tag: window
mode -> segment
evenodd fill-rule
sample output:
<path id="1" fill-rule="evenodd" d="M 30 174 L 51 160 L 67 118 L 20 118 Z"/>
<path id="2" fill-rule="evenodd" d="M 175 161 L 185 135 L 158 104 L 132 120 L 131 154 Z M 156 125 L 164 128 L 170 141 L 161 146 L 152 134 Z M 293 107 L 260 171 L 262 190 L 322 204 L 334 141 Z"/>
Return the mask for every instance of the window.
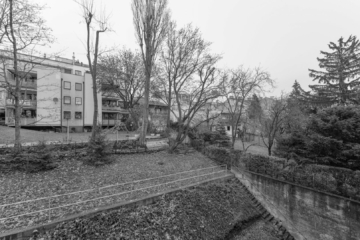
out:
<path id="1" fill-rule="evenodd" d="M 78 91 L 82 91 L 82 84 L 80 83 L 75 83 L 75 90 Z"/>
<path id="2" fill-rule="evenodd" d="M 227 126 L 227 131 L 230 131 L 230 126 Z"/>
<path id="3" fill-rule="evenodd" d="M 72 72 L 72 70 L 70 69 L 64 69 L 64 73 L 71 74 Z"/>
<path id="4" fill-rule="evenodd" d="M 81 76 L 81 71 L 77 70 L 75 70 L 75 75 L 77 75 Z"/>
<path id="5" fill-rule="evenodd" d="M 69 96 L 64 96 L 64 104 L 71 104 L 71 97 Z"/>
<path id="6" fill-rule="evenodd" d="M 82 119 L 82 112 L 75 112 L 75 119 Z"/>
<path id="7" fill-rule="evenodd" d="M 64 119 L 71 119 L 71 112 L 69 111 L 64 111 Z"/>
<path id="8" fill-rule="evenodd" d="M 75 104 L 77 105 L 81 105 L 82 103 L 82 98 L 78 97 L 76 97 L 75 100 Z"/>
<path id="9" fill-rule="evenodd" d="M 64 89 L 71 89 L 71 82 L 64 81 Z"/>

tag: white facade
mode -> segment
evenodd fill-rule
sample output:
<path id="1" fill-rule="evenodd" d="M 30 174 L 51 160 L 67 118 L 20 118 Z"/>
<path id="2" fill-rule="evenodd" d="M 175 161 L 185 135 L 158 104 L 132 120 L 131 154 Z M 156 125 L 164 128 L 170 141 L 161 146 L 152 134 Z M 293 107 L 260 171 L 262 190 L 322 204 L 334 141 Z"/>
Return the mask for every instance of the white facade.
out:
<path id="1" fill-rule="evenodd" d="M 61 124 L 61 73 L 59 69 L 53 69 L 47 70 L 37 69 L 37 103 L 36 107 L 37 119 L 34 125 L 41 126 L 47 125 L 58 126 Z"/>
<path id="2" fill-rule="evenodd" d="M 74 60 L 62 58 L 51 59 L 34 57 L 25 55 L 19 55 L 19 68 L 18 73 L 27 77 L 21 77 L 21 99 L 20 101 L 22 109 L 20 122 L 22 127 L 44 127 L 53 128 L 64 131 L 68 125 L 73 131 L 79 132 L 83 131 L 86 127 L 92 127 L 94 106 L 92 78 L 88 71 L 87 66 Z M 0 124 L 14 126 L 14 98 L 7 91 L 3 71 L 0 74 Z M 112 97 L 111 102 L 116 104 L 106 105 L 104 109 L 102 92 L 98 91 L 98 122 L 103 125 L 102 117 L 104 113 L 107 118 L 107 126 L 114 125 L 119 116 L 123 116 L 127 111 L 120 107 L 118 103 L 120 100 L 117 96 Z M 11 64 L 11 60 L 9 57 L 7 68 L 5 72 L 8 81 L 13 85 L 15 84 L 15 73 Z M 29 71 L 24 70 L 27 64 L 31 67 Z M 2 53 L 0 50 L 0 58 Z"/>

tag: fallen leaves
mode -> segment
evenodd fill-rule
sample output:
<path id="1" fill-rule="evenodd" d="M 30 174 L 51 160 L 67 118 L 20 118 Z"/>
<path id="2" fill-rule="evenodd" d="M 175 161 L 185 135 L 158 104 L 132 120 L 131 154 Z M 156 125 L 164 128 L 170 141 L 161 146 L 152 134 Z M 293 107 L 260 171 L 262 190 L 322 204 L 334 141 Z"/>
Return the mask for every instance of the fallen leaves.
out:
<path id="1" fill-rule="evenodd" d="M 124 207 L 114 211 L 100 213 L 88 217 L 84 217 L 57 225 L 55 229 L 42 236 L 45 239 L 71 239 L 71 237 L 82 239 L 187 239 L 222 239 L 232 227 L 235 221 L 244 220 L 254 217 L 257 213 L 244 192 L 240 187 L 238 180 L 233 179 L 204 184 L 185 190 L 165 195 L 157 202 L 151 205 L 136 207 Z"/>
<path id="2" fill-rule="evenodd" d="M 213 166 L 210 160 L 198 153 L 194 153 L 180 156 L 176 155 L 170 155 L 164 152 L 150 154 L 118 155 L 111 156 L 116 159 L 113 164 L 97 168 L 85 165 L 78 161 L 66 158 L 58 163 L 59 167 L 51 171 L 33 174 L 17 172 L 0 176 L 0 205 L 56 195 L 89 189 L 98 189 L 105 186 L 135 181 L 135 180 L 151 178 L 194 169 Z M 65 207 L 60 207 L 49 212 L 41 212 L 12 219 L 0 222 L 0 232 L 6 231 L 11 229 L 27 227 L 33 225 L 47 222 L 71 214 L 89 210 L 97 207 L 111 204 L 121 201 L 134 199 L 158 192 L 193 183 L 195 178 L 180 182 L 170 183 L 165 186 L 159 186 L 147 189 L 130 194 L 129 193 Z M 180 178 L 184 178 L 194 176 L 201 173 L 194 172 L 185 173 L 144 182 L 138 182 L 132 185 L 128 184 L 106 188 L 103 188 L 98 191 L 90 191 L 64 196 L 32 202 L 28 202 L 12 207 L 7 207 L 0 209 L 0 218 L 36 211 L 46 208 L 59 206 L 118 193 L 122 191 L 127 191 L 133 189 L 145 188 L 150 186 L 173 181 Z M 207 178 L 200 177 L 196 179 L 200 181 Z M 159 161 L 164 162 L 163 166 L 158 164 Z"/>

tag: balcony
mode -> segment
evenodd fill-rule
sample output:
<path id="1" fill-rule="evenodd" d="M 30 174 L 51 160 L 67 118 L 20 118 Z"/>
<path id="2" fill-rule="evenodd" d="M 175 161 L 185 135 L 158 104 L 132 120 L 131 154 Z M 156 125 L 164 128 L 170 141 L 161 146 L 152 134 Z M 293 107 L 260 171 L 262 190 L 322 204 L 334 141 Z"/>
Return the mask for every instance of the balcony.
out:
<path id="1" fill-rule="evenodd" d="M 113 126 L 118 122 L 121 120 L 109 119 L 102 119 L 102 126 Z"/>
<path id="2" fill-rule="evenodd" d="M 114 112 L 125 111 L 125 109 L 124 109 L 119 106 L 103 105 L 102 106 L 102 111 L 110 111 Z"/>
<path id="3" fill-rule="evenodd" d="M 119 95 L 115 93 L 103 92 L 102 94 L 102 98 L 105 99 L 120 99 Z"/>
<path id="4" fill-rule="evenodd" d="M 20 100 L 19 103 L 20 101 L 20 106 L 22 106 L 24 108 L 36 108 L 37 105 L 36 100 Z M 9 107 L 15 106 L 15 100 L 13 99 L 6 99 L 6 106 Z"/>
<path id="5" fill-rule="evenodd" d="M 168 113 L 163 111 L 161 112 L 155 113 L 157 112 L 151 112 L 150 110 L 149 114 L 153 117 L 167 117 L 168 115 Z"/>
<path id="6" fill-rule="evenodd" d="M 36 120 L 36 118 L 27 118 L 21 117 L 20 120 L 20 125 L 22 126 L 31 125 L 35 124 Z M 5 120 L 5 124 L 8 125 L 12 126 L 15 125 L 15 119 L 12 117 L 6 117 Z"/>

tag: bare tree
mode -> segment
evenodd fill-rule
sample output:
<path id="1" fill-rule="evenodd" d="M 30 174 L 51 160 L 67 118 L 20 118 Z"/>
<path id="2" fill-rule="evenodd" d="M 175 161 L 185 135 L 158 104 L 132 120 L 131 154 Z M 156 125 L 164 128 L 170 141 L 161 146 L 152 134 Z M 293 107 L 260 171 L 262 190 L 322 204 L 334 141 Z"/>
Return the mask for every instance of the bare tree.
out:
<path id="1" fill-rule="evenodd" d="M 218 106 L 218 102 L 215 102 L 215 98 L 210 100 L 201 108 L 199 110 L 195 115 L 192 121 L 192 125 L 198 126 L 199 129 L 207 131 L 211 131 L 214 126 L 218 123 L 219 118 L 222 114 L 222 108 Z M 217 96 L 219 92 L 215 92 Z"/>
<path id="2" fill-rule="evenodd" d="M 11 57 L 12 65 L 14 69 L 14 73 L 15 87 L 8 83 L 8 92 L 14 97 L 15 103 L 14 105 L 15 109 L 15 142 L 14 147 L 16 152 L 19 152 L 21 148 L 20 133 L 20 118 L 21 110 L 20 95 L 22 80 L 27 78 L 29 74 L 19 71 L 19 66 L 18 53 L 26 53 L 32 56 L 36 52 L 35 47 L 43 45 L 52 42 L 53 39 L 51 34 L 51 30 L 45 25 L 45 21 L 41 18 L 40 13 L 44 7 L 30 2 L 26 0 L 2 0 L 0 3 L 1 7 L 0 18 L 0 40 L 2 49 L 8 49 L 12 55 Z M 28 72 L 29 70 L 25 65 L 25 68 Z"/>
<path id="3" fill-rule="evenodd" d="M 222 84 L 221 89 L 222 95 L 226 98 L 225 108 L 229 114 L 231 126 L 232 136 L 232 146 L 234 147 L 235 142 L 236 138 L 236 131 L 240 125 L 241 121 L 244 117 L 248 97 L 257 92 L 261 92 L 265 91 L 265 87 L 273 87 L 274 82 L 271 78 L 269 73 L 263 70 L 259 67 L 252 69 L 247 69 L 241 66 L 238 69 L 232 70 L 227 71 L 222 74 Z"/>
<path id="4" fill-rule="evenodd" d="M 268 151 L 268 155 L 271 156 L 272 152 L 272 148 L 274 144 L 275 140 L 275 139 L 280 132 L 281 128 L 282 128 L 285 121 L 287 108 L 287 102 L 286 98 L 282 95 L 281 97 L 272 101 L 271 101 L 269 109 L 266 111 L 266 115 L 261 122 L 262 126 L 262 128 L 261 137 L 264 144 L 267 147 Z"/>
<path id="5" fill-rule="evenodd" d="M 176 79 L 172 82 L 174 99 L 176 104 L 175 115 L 177 119 L 178 127 L 177 135 L 174 140 L 170 142 L 170 147 L 169 151 L 172 152 L 183 142 L 187 135 L 190 127 L 196 127 L 202 123 L 211 119 L 206 119 L 202 121 L 196 121 L 196 125 L 193 120 L 199 110 L 205 107 L 207 103 L 219 97 L 219 77 L 218 70 L 214 67 L 221 58 L 221 56 L 204 53 L 201 58 L 200 64 L 197 65 L 195 74 L 189 77 Z M 187 96 L 186 97 L 184 101 L 183 96 Z M 215 118 L 218 116 L 214 116 L 211 118 Z"/>
<path id="6" fill-rule="evenodd" d="M 182 90 L 182 85 L 189 82 L 188 81 L 198 69 L 198 68 L 202 63 L 210 45 L 210 43 L 203 40 L 200 32 L 198 28 L 193 28 L 190 24 L 178 30 L 176 28 L 176 24 L 172 21 L 169 26 L 168 36 L 167 37 L 160 56 L 158 67 L 156 74 L 156 84 L 154 84 L 154 96 L 161 99 L 163 102 L 167 104 L 169 109 L 167 119 L 167 127 L 170 127 L 170 111 L 173 111 L 173 114 L 176 114 L 173 109 L 176 102 L 172 103 L 173 93 L 172 89 L 174 84 L 180 83 L 177 88 Z"/>
<path id="7" fill-rule="evenodd" d="M 98 60 L 100 53 L 99 47 L 100 33 L 104 32 L 109 31 L 109 15 L 106 15 L 104 9 L 97 13 L 94 4 L 94 0 L 75 0 L 75 2 L 79 4 L 83 12 L 82 18 L 85 20 L 86 28 L 87 31 L 86 44 L 87 57 L 90 71 L 92 77 L 93 89 L 94 108 L 93 123 L 93 129 L 92 133 L 91 138 L 94 139 L 96 133 L 95 128 L 97 128 L 98 122 L 98 95 L 97 72 L 97 68 Z M 94 21 L 97 25 L 98 29 L 95 32 L 95 42 L 93 45 L 91 41 L 91 37 Z"/>
<path id="8" fill-rule="evenodd" d="M 150 80 L 151 79 L 153 66 L 158 52 L 162 43 L 166 36 L 169 23 L 170 15 L 169 11 L 167 8 L 167 0 L 132 0 L 132 5 L 133 19 L 137 40 L 141 50 L 142 58 L 145 70 L 145 81 L 144 94 L 145 102 L 142 127 L 140 137 L 140 143 L 143 144 L 145 143 L 147 129 L 148 125 L 149 107 L 149 102 Z"/>
<path id="9" fill-rule="evenodd" d="M 98 71 L 98 78 L 101 80 L 102 90 L 105 94 L 110 94 L 115 93 L 124 103 L 126 109 L 128 109 L 130 114 L 133 115 L 133 108 L 139 104 L 139 100 L 144 96 L 144 70 L 141 55 L 135 51 L 135 53 L 129 49 L 122 49 L 115 53 L 102 56 L 99 60 Z"/>

